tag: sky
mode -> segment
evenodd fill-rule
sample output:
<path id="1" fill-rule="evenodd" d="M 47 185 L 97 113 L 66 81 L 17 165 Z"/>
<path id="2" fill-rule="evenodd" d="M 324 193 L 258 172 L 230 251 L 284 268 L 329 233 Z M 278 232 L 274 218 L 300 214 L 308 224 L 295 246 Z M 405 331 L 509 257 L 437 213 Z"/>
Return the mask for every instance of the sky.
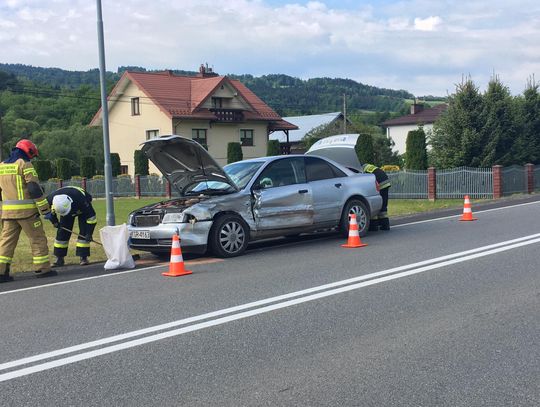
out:
<path id="1" fill-rule="evenodd" d="M 197 71 L 201 63 L 207 63 L 219 74 L 251 74 L 255 76 L 270 74 L 284 74 L 304 79 L 317 77 L 348 78 L 368 85 L 392 89 L 404 89 L 418 97 L 426 95 L 443 96 L 454 93 L 458 83 L 469 76 L 482 91 L 495 74 L 514 94 L 521 94 L 532 77 L 540 78 L 540 0 L 466 0 L 357 1 L 243 0 L 102 0 L 107 71 L 116 71 L 119 66 L 140 66 L 149 69 L 176 69 Z M 97 36 L 96 2 L 91 0 L 0 0 L 0 62 L 85 71 L 99 66 Z"/>

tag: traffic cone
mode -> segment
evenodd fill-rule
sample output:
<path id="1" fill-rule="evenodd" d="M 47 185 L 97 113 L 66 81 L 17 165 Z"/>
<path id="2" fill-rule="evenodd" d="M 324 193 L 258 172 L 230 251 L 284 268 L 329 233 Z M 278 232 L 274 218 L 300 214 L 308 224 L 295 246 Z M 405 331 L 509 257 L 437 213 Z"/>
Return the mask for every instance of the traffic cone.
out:
<path id="1" fill-rule="evenodd" d="M 463 216 L 458 220 L 463 221 L 474 221 L 478 219 L 473 217 L 472 209 L 469 197 L 468 195 L 465 195 L 464 200 Z"/>
<path id="2" fill-rule="evenodd" d="M 368 245 L 362 243 L 359 235 L 358 226 L 356 218 L 356 214 L 351 214 L 350 216 L 348 240 L 347 244 L 343 244 L 340 246 L 347 248 L 355 248 L 362 247 Z"/>
<path id="3" fill-rule="evenodd" d="M 172 240 L 171 252 L 170 261 L 169 271 L 161 274 L 164 276 L 168 276 L 175 277 L 185 275 L 192 274 L 192 270 L 185 270 L 184 263 L 180 245 L 180 240 L 178 235 L 174 233 Z"/>

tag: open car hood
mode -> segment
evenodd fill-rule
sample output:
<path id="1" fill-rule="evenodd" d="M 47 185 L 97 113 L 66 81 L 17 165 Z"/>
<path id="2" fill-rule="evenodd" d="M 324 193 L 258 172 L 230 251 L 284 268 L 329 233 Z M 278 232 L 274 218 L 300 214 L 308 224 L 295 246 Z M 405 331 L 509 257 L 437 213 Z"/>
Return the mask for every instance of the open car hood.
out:
<path id="1" fill-rule="evenodd" d="M 173 186 L 179 191 L 181 195 L 185 195 L 186 189 L 201 182 L 214 181 L 222 182 L 228 184 L 237 191 L 238 187 L 234 183 L 217 163 L 199 143 L 187 138 L 175 135 L 171 135 L 148 140 L 142 144 L 142 151 L 156 166 Z"/>
<path id="2" fill-rule="evenodd" d="M 338 163 L 347 167 L 351 167 L 356 169 L 361 170 L 362 166 L 358 159 L 355 149 L 356 142 L 359 136 L 358 134 L 344 134 L 324 138 L 314 143 L 311 147 L 305 154 L 308 155 L 316 155 L 328 158 Z"/>

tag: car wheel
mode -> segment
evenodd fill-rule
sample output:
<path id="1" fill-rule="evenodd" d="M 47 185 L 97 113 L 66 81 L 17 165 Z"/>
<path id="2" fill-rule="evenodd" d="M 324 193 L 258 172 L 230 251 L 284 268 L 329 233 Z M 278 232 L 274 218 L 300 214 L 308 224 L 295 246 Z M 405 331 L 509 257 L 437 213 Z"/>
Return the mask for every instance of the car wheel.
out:
<path id="1" fill-rule="evenodd" d="M 209 243 L 211 250 L 216 256 L 225 258 L 239 256 L 246 250 L 249 240 L 249 228 L 240 216 L 232 214 L 228 214 L 219 217 L 215 220 L 210 232 Z"/>
<path id="2" fill-rule="evenodd" d="M 349 228 L 349 224 L 350 214 L 355 214 L 357 219 L 359 235 L 362 237 L 365 236 L 370 226 L 370 215 L 365 203 L 360 200 L 356 199 L 351 199 L 344 206 L 341 218 L 340 225 L 340 231 L 344 237 L 348 237 Z"/>

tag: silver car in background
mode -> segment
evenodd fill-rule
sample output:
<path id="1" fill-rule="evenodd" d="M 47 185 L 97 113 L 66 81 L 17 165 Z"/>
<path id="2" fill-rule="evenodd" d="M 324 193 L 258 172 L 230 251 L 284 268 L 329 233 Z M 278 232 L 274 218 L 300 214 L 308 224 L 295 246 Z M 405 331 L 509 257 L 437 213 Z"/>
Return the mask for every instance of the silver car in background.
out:
<path id="1" fill-rule="evenodd" d="M 264 157 L 236 162 L 221 168 L 202 146 L 190 139 L 174 135 L 152 139 L 143 143 L 142 151 L 153 162 L 179 193 L 179 197 L 143 207 L 131 213 L 128 220 L 131 248 L 158 253 L 170 251 L 173 234 L 179 233 L 183 252 L 205 253 L 208 249 L 215 255 L 221 257 L 232 257 L 242 254 L 250 241 L 272 237 L 296 235 L 322 230 L 338 229 L 346 236 L 348 232 L 349 215 L 354 212 L 357 216 L 360 236 L 364 236 L 369 228 L 370 218 L 379 212 L 382 201 L 376 186 L 375 177 L 370 174 L 356 173 L 326 158 L 314 156 L 293 155 Z"/>

